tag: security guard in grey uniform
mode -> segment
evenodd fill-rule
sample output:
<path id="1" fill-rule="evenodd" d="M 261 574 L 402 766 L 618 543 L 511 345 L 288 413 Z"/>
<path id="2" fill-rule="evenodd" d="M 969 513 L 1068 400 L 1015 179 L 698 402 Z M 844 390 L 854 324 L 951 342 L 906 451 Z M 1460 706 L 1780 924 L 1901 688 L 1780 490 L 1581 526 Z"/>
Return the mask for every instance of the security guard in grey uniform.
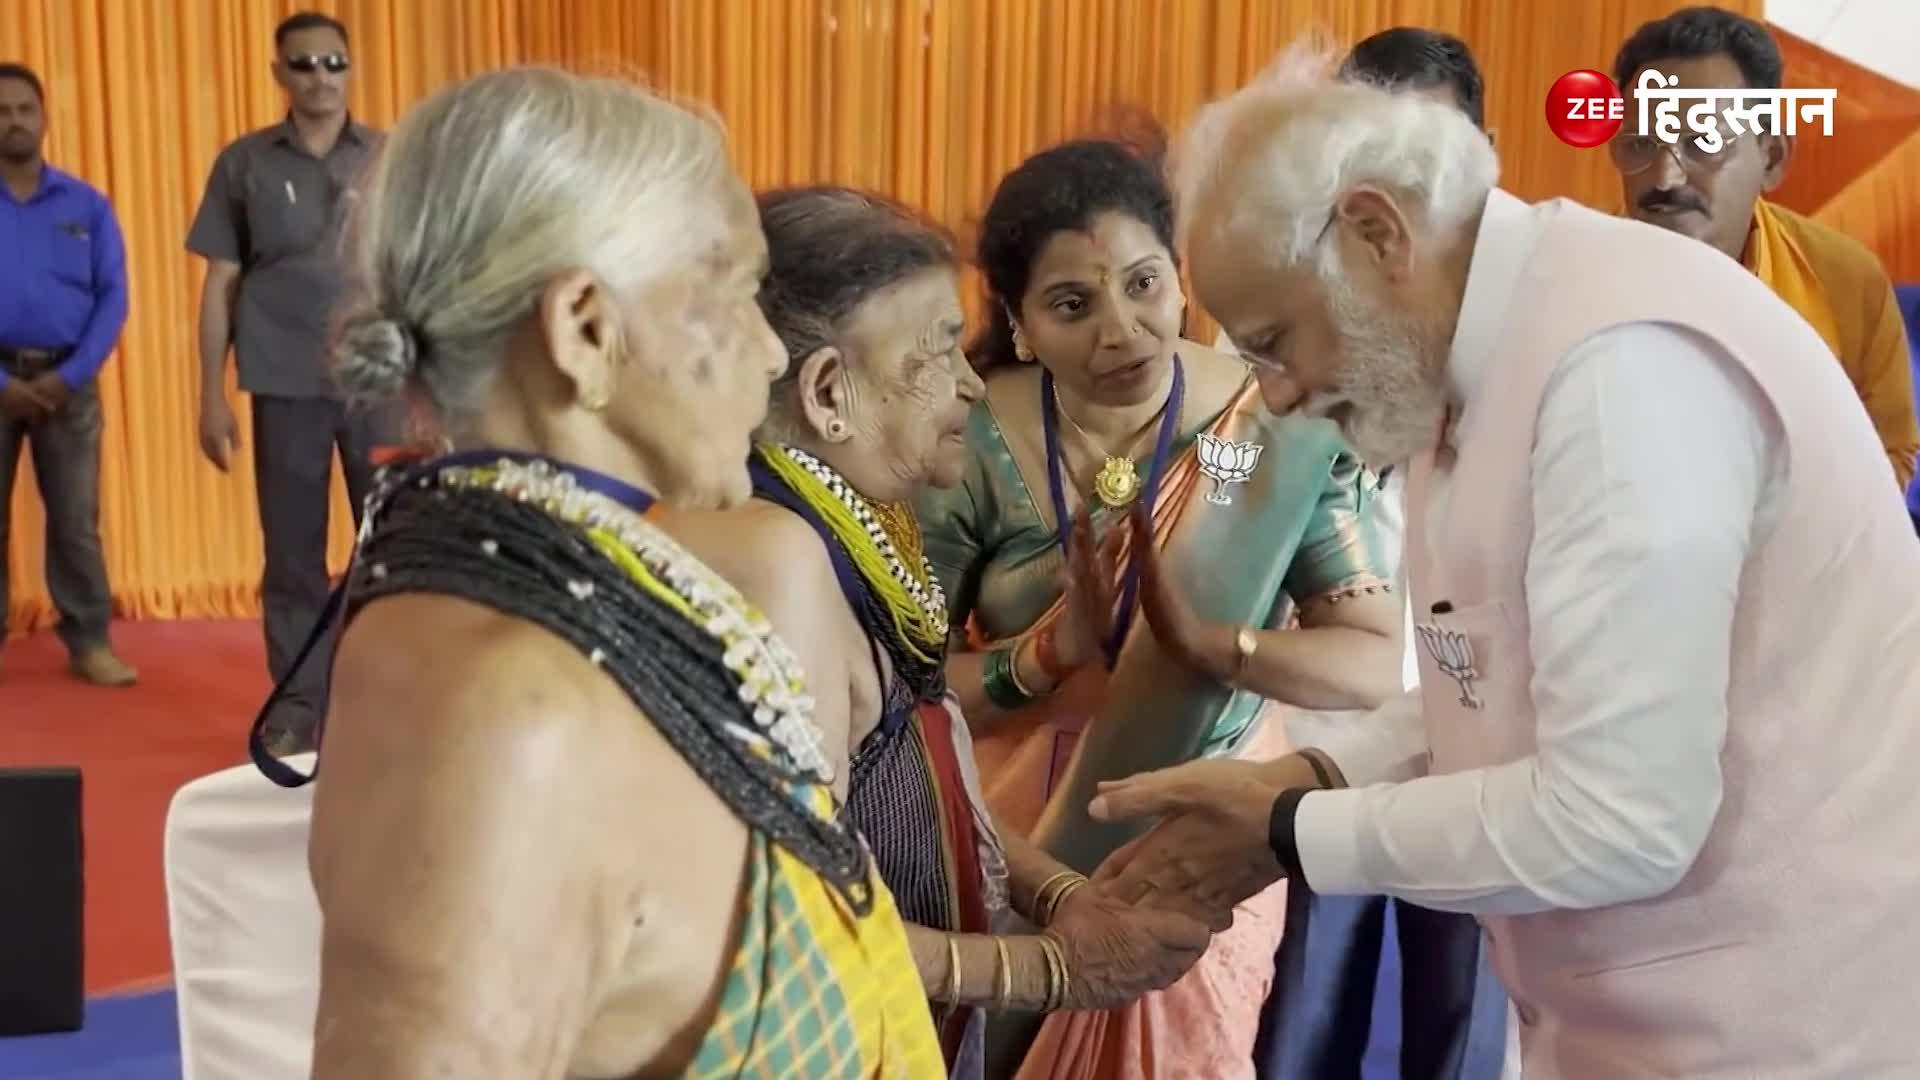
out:
<path id="1" fill-rule="evenodd" d="M 238 428 L 224 389 L 228 348 L 237 358 L 240 388 L 250 394 L 257 496 L 265 549 L 262 602 L 269 669 L 276 681 L 291 680 L 267 727 L 271 747 L 281 755 L 312 748 L 313 730 L 324 711 L 331 636 L 297 672 L 292 670 L 302 645 L 324 610 L 329 584 L 326 560 L 332 459 L 338 450 L 355 519 L 372 481 L 371 451 L 394 435 L 391 409 L 350 409 L 334 389 L 327 358 L 329 318 L 343 291 L 340 233 L 361 173 L 380 146 L 383 134 L 353 120 L 347 110 L 347 88 L 351 65 L 347 28 L 332 17 L 311 12 L 293 15 L 276 27 L 273 71 L 290 104 L 285 120 L 235 140 L 216 159 L 187 239 L 188 250 L 208 261 L 198 327 L 202 382 L 198 437 L 205 456 L 224 472 L 239 446 Z"/>

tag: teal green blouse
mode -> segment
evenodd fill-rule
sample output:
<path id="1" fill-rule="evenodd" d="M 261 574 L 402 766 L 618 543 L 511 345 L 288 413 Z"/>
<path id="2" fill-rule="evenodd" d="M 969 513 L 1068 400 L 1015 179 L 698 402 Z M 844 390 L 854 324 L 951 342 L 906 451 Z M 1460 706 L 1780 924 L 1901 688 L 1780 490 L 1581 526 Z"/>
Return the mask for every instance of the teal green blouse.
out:
<path id="1" fill-rule="evenodd" d="M 954 626 L 973 619 L 984 636 L 993 641 L 1017 636 L 1032 626 L 1057 600 L 1063 557 L 1039 509 L 1037 493 L 1029 489 L 986 401 L 974 407 L 966 433 L 972 453 L 963 481 L 952 489 L 926 491 L 917 507 L 928 556 L 948 596 Z M 1275 544 L 1239 543 L 1206 552 L 1205 567 L 1184 567 L 1185 574 L 1221 575 L 1230 580 L 1274 580 L 1273 573 L 1246 574 L 1256 563 L 1273 570 L 1272 560 L 1286 560 L 1280 591 L 1257 601 L 1267 627 L 1284 626 L 1295 608 L 1328 594 L 1385 584 L 1389 579 L 1368 522 L 1376 482 L 1321 421 L 1286 427 L 1293 437 L 1267 448 L 1259 467 L 1306 471 L 1297 488 L 1303 496 L 1287 513 L 1307 513 L 1305 525 L 1275 523 Z M 1220 711 L 1202 753 L 1225 753 L 1235 747 L 1264 702 L 1252 693 L 1236 692 L 1218 705 Z M 1174 452 L 1183 453 L 1217 419 L 1215 415 L 1180 433 Z M 1291 532 L 1300 536 L 1293 544 L 1279 539 Z"/>

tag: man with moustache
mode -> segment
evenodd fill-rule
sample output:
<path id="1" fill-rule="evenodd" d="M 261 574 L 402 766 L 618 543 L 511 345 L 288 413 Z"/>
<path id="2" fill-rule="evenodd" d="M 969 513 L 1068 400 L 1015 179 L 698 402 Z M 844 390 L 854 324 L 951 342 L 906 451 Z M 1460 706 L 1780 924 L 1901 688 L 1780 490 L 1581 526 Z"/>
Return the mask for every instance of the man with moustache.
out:
<path id="1" fill-rule="evenodd" d="M 46 122 L 44 84 L 22 64 L 0 64 L 0 250 L 7 254 L 0 262 L 0 643 L 5 640 L 9 511 L 22 445 L 31 445 L 35 476 L 46 508 L 46 581 L 60 619 L 57 631 L 69 651 L 71 671 L 81 680 L 98 686 L 123 687 L 135 684 L 138 673 L 113 653 L 108 638 L 113 601 L 97 522 L 102 416 L 96 378 L 116 346 L 129 310 L 123 237 L 110 201 L 91 185 L 46 163 L 42 154 Z"/>
<path id="2" fill-rule="evenodd" d="M 1920 1074 L 1920 985 L 1899 975 L 1920 963 L 1920 863 L 1911 856 L 1920 806 L 1920 548 L 1884 487 L 1878 438 L 1819 334 L 1757 279 L 1703 244 L 1563 201 L 1531 206 L 1495 188 L 1499 164 L 1479 130 L 1449 107 L 1327 78 L 1327 65 L 1297 56 L 1197 117 L 1182 149 L 1177 186 L 1195 291 L 1257 366 L 1269 405 L 1333 418 L 1368 460 L 1409 462 L 1409 556 L 1422 671 L 1420 690 L 1318 746 L 1267 764 L 1210 759 L 1105 785 L 1090 810 L 1101 819 L 1166 816 L 1108 869 L 1112 889 L 1211 917 L 1282 875 L 1318 892 L 1387 894 L 1480 917 L 1519 1017 L 1523 1072 L 1530 1080 L 1630 1076 L 1847 1078 Z"/>
<path id="3" fill-rule="evenodd" d="M 1400 963 L 1398 1074 L 1405 1080 L 1483 1080 L 1502 1074 L 1508 1007 L 1485 958 L 1480 927 L 1471 916 L 1433 910 L 1382 896 L 1332 896 L 1301 889 L 1289 893 L 1286 930 L 1276 959 L 1277 980 L 1255 1050 L 1261 1075 L 1277 1077 L 1358 1076 L 1374 1035 L 1373 1011 L 1390 906 Z M 1468 46 L 1457 37 L 1422 27 L 1390 27 L 1357 43 L 1340 65 L 1340 76 L 1453 106 L 1484 130 L 1484 79 Z M 1373 530 L 1404 597 L 1404 472 L 1384 462 L 1372 511 Z M 1310 746 L 1365 717 L 1364 713 L 1294 710 L 1286 725 L 1292 744 Z M 1406 620 L 1405 685 L 1419 685 L 1411 611 Z M 1232 342 L 1223 331 L 1220 344 L 1231 352 Z"/>
<path id="4" fill-rule="evenodd" d="M 282 756 L 312 749 L 314 728 L 324 709 L 330 638 L 296 671 L 300 651 L 322 614 L 330 586 L 326 561 L 332 461 L 337 448 L 352 510 L 357 519 L 372 477 L 371 450 L 392 435 L 387 412 L 350 410 L 333 389 L 326 358 L 329 316 L 342 291 L 338 236 L 359 173 L 377 150 L 382 134 L 353 120 L 348 112 L 349 42 L 346 27 L 327 15 L 309 12 L 288 17 L 275 29 L 273 75 L 288 97 L 286 118 L 229 144 L 215 161 L 187 240 L 188 250 L 208 261 L 198 320 L 202 382 L 197 434 L 204 456 L 221 471 L 229 470 L 241 439 L 225 387 L 228 350 L 237 357 L 239 386 L 251 396 L 253 464 L 265 555 L 261 594 L 270 674 L 285 686 L 268 725 L 270 748 Z"/>
<path id="5" fill-rule="evenodd" d="M 1756 132 L 1735 136 L 1722 121 L 1723 148 L 1711 154 L 1699 148 L 1684 125 L 1677 144 L 1634 130 L 1640 110 L 1632 102 L 1641 74 L 1650 69 L 1678 79 L 1681 88 L 1771 90 L 1782 86 L 1783 64 L 1778 47 L 1765 26 L 1733 12 L 1706 6 L 1686 9 L 1642 26 L 1619 48 L 1613 74 L 1629 102 L 1627 127 L 1610 143 L 1610 157 L 1621 176 L 1625 206 L 1634 218 L 1703 241 L 1753 272 L 1815 328 L 1836 356 L 1874 423 L 1902 493 L 1913 480 L 1920 439 L 1905 330 L 1890 282 L 1877 257 L 1853 239 L 1763 198 L 1780 185 L 1799 141 L 1793 135 Z M 1677 115 L 1685 119 L 1693 102 L 1681 100 Z"/>

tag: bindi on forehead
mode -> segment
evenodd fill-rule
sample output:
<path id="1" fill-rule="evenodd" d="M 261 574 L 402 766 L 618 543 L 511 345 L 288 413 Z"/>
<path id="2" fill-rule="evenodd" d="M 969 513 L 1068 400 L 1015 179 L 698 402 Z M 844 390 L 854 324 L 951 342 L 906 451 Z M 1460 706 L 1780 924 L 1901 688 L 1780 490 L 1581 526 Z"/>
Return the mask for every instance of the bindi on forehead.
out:
<path id="1" fill-rule="evenodd" d="M 1041 251 L 1035 266 L 1034 283 L 1040 290 L 1067 283 L 1093 283 L 1105 286 L 1130 271 L 1165 255 L 1165 248 L 1149 224 L 1123 213 L 1109 212 L 1095 218 L 1086 230 L 1064 230 L 1055 234 Z"/>

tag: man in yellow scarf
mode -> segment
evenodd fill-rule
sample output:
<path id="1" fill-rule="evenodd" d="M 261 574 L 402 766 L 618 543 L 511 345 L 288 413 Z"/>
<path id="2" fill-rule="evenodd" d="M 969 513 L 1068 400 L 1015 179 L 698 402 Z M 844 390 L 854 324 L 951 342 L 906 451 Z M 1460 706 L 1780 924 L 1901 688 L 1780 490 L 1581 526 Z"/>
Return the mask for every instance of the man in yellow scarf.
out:
<path id="1" fill-rule="evenodd" d="M 1639 110 L 1629 103 L 1628 124 L 1610 146 L 1611 157 L 1622 177 L 1625 205 L 1632 217 L 1706 242 L 1745 264 L 1824 337 L 1856 388 L 1885 447 L 1901 492 L 1912 481 L 1920 439 L 1905 328 L 1888 279 L 1877 258 L 1853 239 L 1762 199 L 1782 181 L 1794 147 L 1794 136 L 1751 133 L 1735 136 L 1722 120 L 1723 148 L 1711 154 L 1700 149 L 1685 127 L 1677 144 L 1633 130 Z M 1738 14 L 1712 7 L 1694 7 L 1641 26 L 1619 50 L 1613 77 L 1630 100 L 1640 74 L 1649 68 L 1679 79 L 1679 86 L 1709 89 L 1771 89 L 1781 87 L 1783 64 L 1778 47 L 1765 27 Z M 1691 103 L 1682 101 L 1679 114 L 1684 118 Z"/>

